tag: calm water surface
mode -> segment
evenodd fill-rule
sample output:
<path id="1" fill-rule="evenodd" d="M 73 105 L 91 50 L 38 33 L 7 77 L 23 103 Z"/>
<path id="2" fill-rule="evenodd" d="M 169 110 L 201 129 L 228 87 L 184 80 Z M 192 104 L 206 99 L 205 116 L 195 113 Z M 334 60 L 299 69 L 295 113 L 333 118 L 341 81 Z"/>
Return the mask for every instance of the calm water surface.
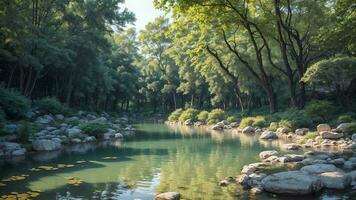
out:
<path id="1" fill-rule="evenodd" d="M 243 165 L 258 161 L 258 153 L 264 150 L 279 149 L 280 141 L 266 142 L 260 141 L 254 136 L 239 135 L 227 132 L 223 134 L 216 132 L 208 133 L 202 129 L 190 129 L 186 127 L 170 127 L 160 124 L 141 124 L 136 126 L 137 131 L 135 136 L 122 142 L 106 143 L 95 145 L 86 144 L 74 146 L 63 151 L 32 155 L 25 158 L 18 158 L 10 160 L 0 160 L 0 177 L 4 185 L 0 187 L 0 196 L 16 192 L 21 193 L 40 190 L 40 195 L 35 198 L 40 200 L 63 199 L 152 199 L 156 193 L 167 191 L 179 191 L 184 199 L 277 199 L 274 195 L 266 194 L 254 196 L 233 183 L 227 187 L 219 187 L 217 183 L 225 177 L 238 175 Z M 332 192 L 324 193 L 317 197 L 307 197 L 302 199 L 352 199 L 356 194 L 349 192 Z M 301 199 L 288 197 L 278 197 L 279 199 Z M 15 180 L 6 181 L 9 177 Z"/>

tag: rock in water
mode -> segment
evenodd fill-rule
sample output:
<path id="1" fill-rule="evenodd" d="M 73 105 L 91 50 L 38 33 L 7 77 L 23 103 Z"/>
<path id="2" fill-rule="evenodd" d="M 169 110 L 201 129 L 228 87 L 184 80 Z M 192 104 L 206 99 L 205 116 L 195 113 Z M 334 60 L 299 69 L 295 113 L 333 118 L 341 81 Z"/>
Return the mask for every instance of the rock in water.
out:
<path id="1" fill-rule="evenodd" d="M 279 154 L 277 151 L 273 150 L 269 151 L 264 151 L 260 152 L 259 156 L 261 160 L 262 159 L 263 160 L 268 158 L 269 157 L 274 156 L 278 156 Z"/>
<path id="2" fill-rule="evenodd" d="M 163 193 L 156 195 L 155 200 L 179 200 L 180 198 L 180 193 L 176 192 L 167 192 Z"/>
<path id="3" fill-rule="evenodd" d="M 275 132 L 269 131 L 264 131 L 260 137 L 260 139 L 277 139 L 278 137 Z"/>
<path id="4" fill-rule="evenodd" d="M 32 143 L 34 150 L 39 151 L 52 151 L 57 150 L 61 148 L 61 144 L 57 142 L 55 142 L 51 140 L 36 140 L 32 142 Z"/>
<path id="5" fill-rule="evenodd" d="M 309 175 L 305 173 L 298 171 L 289 171 L 287 172 L 282 172 L 273 174 L 266 177 L 262 180 L 261 184 L 264 190 L 270 192 L 280 194 L 297 195 L 301 195 L 312 194 L 318 192 L 323 186 L 321 181 L 319 177 Z"/>
<path id="6" fill-rule="evenodd" d="M 351 177 L 346 174 L 341 172 L 326 172 L 319 175 L 322 182 L 325 186 L 326 188 L 335 189 L 343 189 L 349 185 L 351 181 Z"/>
<path id="7" fill-rule="evenodd" d="M 255 130 L 252 126 L 249 126 L 245 127 L 242 131 L 242 133 L 248 134 L 256 132 L 255 131 Z"/>
<path id="8" fill-rule="evenodd" d="M 311 165 L 305 166 L 300 169 L 301 171 L 306 173 L 316 175 L 327 172 L 342 172 L 342 170 L 338 168 L 331 164 L 315 164 Z"/>

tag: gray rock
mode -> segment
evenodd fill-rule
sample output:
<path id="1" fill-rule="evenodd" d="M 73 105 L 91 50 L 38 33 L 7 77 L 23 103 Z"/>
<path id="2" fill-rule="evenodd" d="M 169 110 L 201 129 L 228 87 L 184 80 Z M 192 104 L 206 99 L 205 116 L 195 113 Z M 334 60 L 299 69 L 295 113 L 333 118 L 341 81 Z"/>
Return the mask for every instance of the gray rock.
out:
<path id="1" fill-rule="evenodd" d="M 103 136 L 104 141 L 105 140 L 109 140 L 113 137 L 114 137 L 115 134 L 114 134 L 110 132 L 106 133 L 104 133 Z"/>
<path id="2" fill-rule="evenodd" d="M 345 132 L 346 129 L 352 125 L 352 123 L 342 123 L 336 127 L 338 128 L 336 129 L 340 129 L 342 132 Z"/>
<path id="3" fill-rule="evenodd" d="M 249 126 L 245 127 L 242 131 L 242 133 L 249 134 L 256 132 L 255 131 L 255 130 L 252 126 Z"/>
<path id="4" fill-rule="evenodd" d="M 237 122 L 234 122 L 230 123 L 230 125 L 232 128 L 236 128 L 239 127 L 239 123 Z"/>
<path id="5" fill-rule="evenodd" d="M 301 145 L 294 143 L 290 143 L 288 144 L 283 144 L 282 147 L 283 148 L 287 150 L 297 150 L 301 149 Z"/>
<path id="6" fill-rule="evenodd" d="M 83 141 L 81 139 L 77 138 L 73 138 L 72 140 L 71 138 L 71 143 L 78 144 L 76 143 L 80 143 Z"/>
<path id="7" fill-rule="evenodd" d="M 96 138 L 93 136 L 89 136 L 85 138 L 84 141 L 85 142 L 92 142 L 96 141 Z"/>
<path id="8" fill-rule="evenodd" d="M 95 120 L 97 117 L 95 115 L 91 114 L 87 114 L 86 117 L 87 119 L 91 120 Z"/>
<path id="9" fill-rule="evenodd" d="M 271 151 L 264 151 L 260 152 L 259 156 L 260 158 L 260 159 L 264 160 L 268 158 L 269 157 L 274 156 L 278 156 L 279 154 L 277 151 L 273 150 Z"/>
<path id="10" fill-rule="evenodd" d="M 18 149 L 22 148 L 21 147 L 21 145 L 17 143 L 9 142 L 1 142 L 0 145 L 0 149 L 2 149 L 6 151 L 12 151 Z"/>
<path id="11" fill-rule="evenodd" d="M 213 130 L 220 130 L 224 129 L 225 124 L 224 121 L 220 121 L 222 122 L 219 122 L 212 127 Z"/>
<path id="12" fill-rule="evenodd" d="M 56 114 L 55 117 L 57 120 L 64 120 L 64 115 L 60 114 Z"/>
<path id="13" fill-rule="evenodd" d="M 269 127 L 271 128 L 275 128 L 278 127 L 278 122 L 271 122 Z"/>
<path id="14" fill-rule="evenodd" d="M 54 120 L 52 116 L 48 115 L 43 115 L 45 116 L 41 116 L 36 119 L 36 123 L 43 124 L 48 124 L 50 123 Z"/>
<path id="15" fill-rule="evenodd" d="M 194 124 L 193 123 L 191 119 L 187 119 L 184 123 L 184 125 L 190 126 Z"/>
<path id="16" fill-rule="evenodd" d="M 276 133 L 271 131 L 264 131 L 260 137 L 260 139 L 277 139 L 278 137 Z"/>
<path id="17" fill-rule="evenodd" d="M 117 133 L 113 136 L 118 139 L 123 138 L 123 135 L 121 133 Z"/>
<path id="18" fill-rule="evenodd" d="M 36 140 L 32 142 L 32 143 L 34 150 L 39 151 L 52 151 L 57 150 L 61 148 L 61 144 L 57 142 L 50 140 Z"/>
<path id="19" fill-rule="evenodd" d="M 317 126 L 317 130 L 319 133 L 325 131 L 330 131 L 331 129 L 330 125 L 326 124 L 320 124 Z"/>
<path id="20" fill-rule="evenodd" d="M 343 158 L 336 158 L 338 159 L 334 159 L 332 162 L 336 165 L 343 165 L 345 163 L 345 159 Z"/>
<path id="21" fill-rule="evenodd" d="M 67 129 L 67 136 L 71 138 L 76 137 L 78 137 L 81 133 L 82 132 L 81 129 L 80 129 L 76 127 L 72 127 L 74 128 Z"/>
<path id="22" fill-rule="evenodd" d="M 241 171 L 241 174 L 244 174 L 249 175 L 255 172 L 256 172 L 257 169 L 265 165 L 264 163 L 251 163 L 253 164 L 245 165 Z"/>
<path id="23" fill-rule="evenodd" d="M 322 131 L 321 133 L 320 131 L 320 136 L 324 139 L 338 139 L 343 137 L 345 135 L 342 133 L 333 132 L 327 131 Z"/>
<path id="24" fill-rule="evenodd" d="M 237 180 L 238 183 L 242 185 L 247 185 L 247 181 L 249 180 L 249 176 L 245 174 L 243 174 L 239 176 Z"/>
<path id="25" fill-rule="evenodd" d="M 204 123 L 200 121 L 198 121 L 194 123 L 194 126 L 199 126 L 197 127 L 204 125 Z"/>
<path id="26" fill-rule="evenodd" d="M 352 141 L 356 142 L 356 133 L 354 133 L 351 138 L 352 140 Z"/>
<path id="27" fill-rule="evenodd" d="M 164 192 L 166 193 L 162 193 L 155 196 L 155 200 L 179 200 L 180 198 L 180 193 L 176 192 Z"/>
<path id="28" fill-rule="evenodd" d="M 326 172 L 319 175 L 319 176 L 322 182 L 325 186 L 326 188 L 333 189 L 343 189 L 349 185 L 351 181 L 351 177 L 346 174 L 341 172 Z"/>
<path id="29" fill-rule="evenodd" d="M 305 157 L 304 155 L 288 154 L 282 157 L 279 157 L 278 161 L 282 163 L 291 162 L 296 162 L 303 161 Z"/>
<path id="30" fill-rule="evenodd" d="M 7 133 L 12 134 L 17 132 L 17 125 L 15 124 L 5 124 L 3 129 L 5 129 L 3 130 Z"/>
<path id="31" fill-rule="evenodd" d="M 305 166 L 300 169 L 301 171 L 309 174 L 316 175 L 327 172 L 342 172 L 342 170 L 338 168 L 331 164 L 315 164 L 311 165 Z"/>
<path id="32" fill-rule="evenodd" d="M 95 121 L 100 123 L 104 123 L 107 122 L 107 118 L 103 117 L 101 117 L 94 120 Z"/>
<path id="33" fill-rule="evenodd" d="M 280 133 L 286 134 L 290 131 L 289 130 L 288 128 L 281 127 L 277 129 L 277 132 Z"/>
<path id="34" fill-rule="evenodd" d="M 323 186 L 321 181 L 319 177 L 309 175 L 299 171 L 289 171 L 287 172 L 282 172 L 273 174 L 266 177 L 262 180 L 261 185 L 265 191 L 274 193 L 279 194 L 298 195 L 313 194 L 318 192 Z"/>
<path id="35" fill-rule="evenodd" d="M 350 161 L 346 161 L 343 166 L 345 169 L 354 169 L 352 168 L 356 165 L 354 163 Z"/>
<path id="36" fill-rule="evenodd" d="M 303 135 L 302 136 L 308 133 L 309 131 L 309 129 L 307 128 L 300 128 L 295 130 L 295 134 L 299 135 Z"/>
<path id="37" fill-rule="evenodd" d="M 25 148 L 21 148 L 16 150 L 15 150 L 10 154 L 13 156 L 21 156 L 25 155 L 26 151 L 26 149 Z"/>

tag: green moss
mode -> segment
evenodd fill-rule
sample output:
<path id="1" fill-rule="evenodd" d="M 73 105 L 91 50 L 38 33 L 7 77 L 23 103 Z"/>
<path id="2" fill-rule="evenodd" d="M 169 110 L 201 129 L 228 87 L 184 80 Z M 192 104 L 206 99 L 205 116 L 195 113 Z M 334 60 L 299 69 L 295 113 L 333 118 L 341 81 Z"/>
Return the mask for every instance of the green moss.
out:
<path id="1" fill-rule="evenodd" d="M 209 125 L 217 123 L 220 121 L 221 121 L 225 119 L 225 112 L 221 109 L 215 109 L 211 111 L 208 115 L 208 123 Z"/>

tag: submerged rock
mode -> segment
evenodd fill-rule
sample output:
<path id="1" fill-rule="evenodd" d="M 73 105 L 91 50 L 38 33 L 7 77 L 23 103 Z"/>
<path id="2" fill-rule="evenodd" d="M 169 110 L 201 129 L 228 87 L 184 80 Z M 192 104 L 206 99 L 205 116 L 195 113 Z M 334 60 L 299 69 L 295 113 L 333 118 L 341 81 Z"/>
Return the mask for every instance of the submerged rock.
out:
<path id="1" fill-rule="evenodd" d="M 282 147 L 283 148 L 287 150 L 299 150 L 301 147 L 301 145 L 294 143 L 290 143 L 288 144 L 283 144 Z"/>
<path id="2" fill-rule="evenodd" d="M 180 198 L 180 193 L 176 192 L 167 192 L 163 193 L 156 195 L 155 200 L 179 200 Z"/>
<path id="3" fill-rule="evenodd" d="M 273 174 L 266 177 L 262 180 L 261 184 L 264 190 L 270 192 L 278 194 L 300 195 L 311 194 L 318 192 L 323 186 L 321 181 L 319 177 L 309 175 L 305 173 L 298 171 L 290 171 L 286 172 L 282 172 Z"/>

